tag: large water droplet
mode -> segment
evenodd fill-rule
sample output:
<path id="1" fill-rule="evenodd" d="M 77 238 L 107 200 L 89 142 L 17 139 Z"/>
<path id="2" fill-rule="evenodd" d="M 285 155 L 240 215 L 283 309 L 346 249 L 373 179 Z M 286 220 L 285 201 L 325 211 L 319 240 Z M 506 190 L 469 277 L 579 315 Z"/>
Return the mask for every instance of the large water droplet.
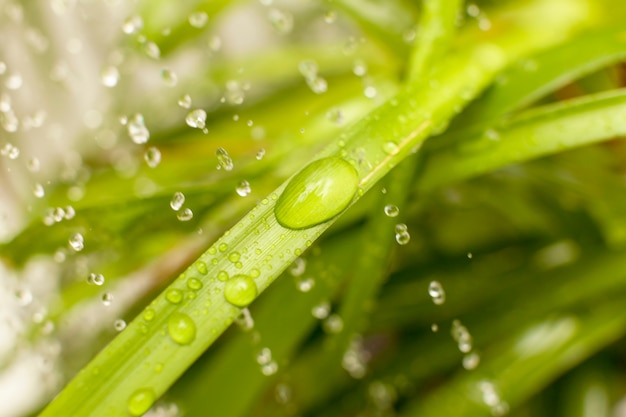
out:
<path id="1" fill-rule="evenodd" d="M 386 205 L 384 208 L 384 212 L 386 216 L 391 217 L 397 217 L 399 213 L 399 210 L 397 206 L 393 205 Z"/>
<path id="2" fill-rule="evenodd" d="M 226 281 L 224 288 L 224 296 L 228 302 L 238 307 L 245 307 L 251 303 L 256 298 L 258 291 L 256 284 L 253 279 L 245 275 L 237 275 Z"/>
<path id="3" fill-rule="evenodd" d="M 178 211 L 183 205 L 185 201 L 185 197 L 183 193 L 181 192 L 175 192 L 170 202 L 170 206 L 174 211 Z"/>
<path id="4" fill-rule="evenodd" d="M 181 345 L 187 345 L 193 342 L 196 336 L 196 326 L 194 322 L 187 314 L 179 312 L 173 312 L 168 321 L 168 333 L 173 341 Z"/>
<path id="5" fill-rule="evenodd" d="M 203 129 L 205 126 L 207 115 L 206 111 L 202 109 L 197 109 L 192 111 L 186 116 L 185 120 L 188 126 L 194 128 Z"/>
<path id="6" fill-rule="evenodd" d="M 433 301 L 436 305 L 442 305 L 445 301 L 445 292 L 441 284 L 437 281 L 431 281 L 429 285 L 428 292 L 431 297 Z"/>
<path id="7" fill-rule="evenodd" d="M 149 388 L 140 388 L 133 393 L 128 400 L 127 405 L 127 409 L 130 415 L 136 417 L 142 416 L 144 414 L 151 408 L 153 404 L 156 399 L 156 395 L 153 389 Z"/>
<path id="8" fill-rule="evenodd" d="M 327 221 L 339 214 L 350 204 L 357 190 L 358 182 L 358 176 L 356 170 L 345 160 L 335 157 L 329 157 L 312 162 L 292 178 L 277 201 L 275 208 L 275 215 L 278 221 L 282 226 L 293 229 L 304 229 Z"/>

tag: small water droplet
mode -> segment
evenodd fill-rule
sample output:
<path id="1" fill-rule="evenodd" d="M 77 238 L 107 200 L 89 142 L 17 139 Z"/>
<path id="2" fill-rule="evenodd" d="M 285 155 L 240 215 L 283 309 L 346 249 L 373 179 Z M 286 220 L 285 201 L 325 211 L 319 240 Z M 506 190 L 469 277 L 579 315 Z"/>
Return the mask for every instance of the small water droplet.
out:
<path id="1" fill-rule="evenodd" d="M 306 261 L 302 258 L 299 257 L 295 259 L 294 260 L 292 264 L 289 268 L 289 271 L 292 276 L 297 277 L 301 276 L 305 271 L 306 269 Z"/>
<path id="2" fill-rule="evenodd" d="M 15 292 L 15 296 L 20 306 L 26 306 L 32 303 L 33 297 L 32 293 L 28 290 L 24 289 L 19 289 Z"/>
<path id="3" fill-rule="evenodd" d="M 331 306 L 329 302 L 327 301 L 323 301 L 313 307 L 311 311 L 312 315 L 316 318 L 321 320 L 326 318 L 330 314 Z"/>
<path id="4" fill-rule="evenodd" d="M 33 188 L 33 193 L 36 198 L 43 198 L 45 195 L 45 191 L 43 187 L 40 183 L 36 183 Z"/>
<path id="5" fill-rule="evenodd" d="M 120 78 L 120 74 L 118 68 L 114 66 L 110 65 L 103 68 L 100 73 L 100 79 L 102 84 L 107 87 L 111 88 L 116 86 Z"/>
<path id="6" fill-rule="evenodd" d="M 143 115 L 138 113 L 133 115 L 131 119 L 127 123 L 127 130 L 130 137 L 133 142 L 137 144 L 142 144 L 147 142 L 150 136 L 150 133 L 148 129 L 145 125 Z"/>
<path id="7" fill-rule="evenodd" d="M 127 325 L 125 321 L 122 319 L 117 319 L 116 321 L 115 319 L 114 326 L 115 330 L 119 332 L 125 329 Z"/>
<path id="8" fill-rule="evenodd" d="M 187 125 L 193 128 L 203 129 L 205 126 L 207 115 L 206 111 L 202 109 L 197 109 L 188 113 L 185 119 Z"/>
<path id="9" fill-rule="evenodd" d="M 330 121 L 334 123 L 335 125 L 339 126 L 343 125 L 345 121 L 344 118 L 343 114 L 341 110 L 337 108 L 333 108 L 326 113 L 326 118 Z"/>
<path id="10" fill-rule="evenodd" d="M 5 80 L 5 86 L 10 90 L 17 90 L 21 88 L 23 84 L 23 80 L 21 74 L 16 72 L 15 72 L 8 75 Z"/>
<path id="11" fill-rule="evenodd" d="M 437 305 L 441 305 L 445 303 L 445 292 L 441 284 L 437 281 L 431 281 L 428 288 L 428 292 L 433 302 Z"/>
<path id="12" fill-rule="evenodd" d="M 193 218 L 193 214 L 192 210 L 188 208 L 183 209 L 177 213 L 177 219 L 180 221 L 185 222 L 190 220 Z"/>
<path id="13" fill-rule="evenodd" d="M 223 169 L 226 171 L 230 171 L 233 169 L 234 165 L 232 160 L 227 151 L 223 148 L 219 147 L 216 151 L 216 155 L 218 162 L 218 169 Z"/>
<path id="14" fill-rule="evenodd" d="M 405 224 L 399 224 L 395 226 L 395 231 L 396 233 L 395 238 L 397 243 L 401 245 L 405 245 L 409 243 L 410 239 L 410 235 Z"/>
<path id="15" fill-rule="evenodd" d="M 282 35 L 288 34 L 292 31 L 294 22 L 293 17 L 289 12 L 282 11 L 275 8 L 271 8 L 268 13 L 268 18 L 272 26 L 276 31 L 278 33 Z"/>
<path id="16" fill-rule="evenodd" d="M 367 74 L 367 66 L 364 61 L 360 60 L 356 60 L 354 63 L 353 68 L 353 72 L 356 76 L 361 77 Z"/>
<path id="17" fill-rule="evenodd" d="M 468 252 L 467 254 L 467 258 L 469 259 L 473 259 L 473 255 L 472 252 Z"/>
<path id="18" fill-rule="evenodd" d="M 20 149 L 15 146 L 9 143 L 7 143 L 0 151 L 0 152 L 3 156 L 7 156 L 9 159 L 14 160 L 18 158 L 20 154 Z"/>
<path id="19" fill-rule="evenodd" d="M 75 233 L 75 234 L 71 236 L 69 240 L 69 244 L 72 249 L 77 252 L 83 250 L 84 246 L 84 237 L 79 233 Z"/>
<path id="20" fill-rule="evenodd" d="M 384 212 L 386 216 L 391 217 L 397 217 L 399 213 L 399 210 L 397 206 L 393 205 L 386 205 L 384 208 Z"/>
<path id="21" fill-rule="evenodd" d="M 200 290 L 203 286 L 202 282 L 199 279 L 195 278 L 189 278 L 187 281 L 187 287 L 192 290 L 195 291 L 196 291 Z"/>
<path id="22" fill-rule="evenodd" d="M 153 42 L 150 41 L 145 43 L 143 49 L 147 56 L 154 59 L 159 59 L 160 57 L 160 50 L 157 44 Z"/>
<path id="23" fill-rule="evenodd" d="M 313 288 L 315 284 L 315 280 L 310 277 L 306 277 L 308 278 L 301 278 L 296 280 L 296 285 L 298 290 L 302 292 L 308 292 Z"/>
<path id="24" fill-rule="evenodd" d="M 142 316 L 144 320 L 149 322 L 153 320 L 155 318 L 156 314 L 154 309 L 150 308 L 146 308 Z"/>
<path id="25" fill-rule="evenodd" d="M 262 160 L 266 153 L 266 150 L 262 148 L 257 152 L 256 157 L 257 160 Z"/>
<path id="26" fill-rule="evenodd" d="M 344 324 L 342 319 L 338 314 L 333 314 L 328 316 L 323 323 L 323 328 L 326 333 L 331 334 L 335 334 L 340 333 L 343 329 Z"/>
<path id="27" fill-rule="evenodd" d="M 170 202 L 170 206 L 174 211 L 178 211 L 183 205 L 185 201 L 185 195 L 181 192 L 175 192 Z"/>
<path id="28" fill-rule="evenodd" d="M 153 389 L 149 388 L 140 388 L 133 393 L 129 398 L 127 404 L 127 409 L 130 415 L 134 417 L 138 417 L 143 415 L 151 408 L 154 403 L 156 399 L 156 395 Z"/>
<path id="29" fill-rule="evenodd" d="M 310 163 L 291 179 L 276 203 L 275 214 L 279 224 L 290 229 L 304 229 L 328 221 L 347 208 L 358 188 L 358 175 L 354 167 L 344 160 L 336 157 L 328 157 Z"/>
<path id="30" fill-rule="evenodd" d="M 123 22 L 122 29 L 124 33 L 129 35 L 138 33 L 143 27 L 143 20 L 140 16 L 132 16 L 128 18 Z"/>
<path id="31" fill-rule="evenodd" d="M 216 52 L 220 50 L 222 45 L 222 41 L 220 37 L 218 36 L 211 36 L 213 37 L 209 38 L 208 43 L 209 48 L 212 52 Z"/>
<path id="32" fill-rule="evenodd" d="M 324 22 L 328 24 L 331 24 L 335 22 L 337 18 L 337 14 L 336 12 L 332 10 L 329 10 L 324 13 Z"/>
<path id="33" fill-rule="evenodd" d="M 173 87 L 177 85 L 178 81 L 178 78 L 175 72 L 171 70 L 167 69 L 163 69 L 161 72 L 161 77 L 165 85 L 169 87 Z"/>
<path id="34" fill-rule="evenodd" d="M 434 333 L 438 332 L 439 328 L 439 326 L 435 323 L 434 322 L 431 326 L 431 331 Z"/>
<path id="35" fill-rule="evenodd" d="M 40 169 L 40 162 L 38 158 L 34 157 L 35 158 L 32 158 L 28 161 L 27 166 L 28 170 L 32 172 L 38 172 Z"/>
<path id="36" fill-rule="evenodd" d="M 197 270 L 200 274 L 205 275 L 208 273 L 208 269 L 206 263 L 202 261 L 197 261 L 195 264 Z"/>
<path id="37" fill-rule="evenodd" d="M 188 20 L 190 25 L 195 28 L 203 28 L 206 24 L 208 20 L 208 16 L 206 12 L 198 11 L 200 12 L 195 12 L 189 15 L 189 16 Z"/>
<path id="38" fill-rule="evenodd" d="M 245 99 L 245 94 L 243 86 L 239 82 L 235 80 L 230 80 L 226 82 L 225 100 L 232 105 L 242 105 Z"/>
<path id="39" fill-rule="evenodd" d="M 247 180 L 246 182 L 245 180 L 240 182 L 236 189 L 237 194 L 242 197 L 246 197 L 247 196 L 251 193 L 251 189 L 250 185 Z"/>
<path id="40" fill-rule="evenodd" d="M 154 147 L 149 147 L 144 154 L 144 159 L 149 167 L 154 168 L 158 166 L 161 160 L 161 153 L 158 148 Z"/>
<path id="41" fill-rule="evenodd" d="M 467 370 L 472 370 L 476 368 L 479 364 L 480 362 L 480 357 L 477 353 L 473 352 L 468 354 L 464 356 L 462 363 L 463 367 Z"/>
<path id="42" fill-rule="evenodd" d="M 319 76 L 316 76 L 316 77 L 309 79 L 306 80 L 307 84 L 312 91 L 317 94 L 321 94 L 327 91 L 328 87 L 327 80 Z"/>
<path id="43" fill-rule="evenodd" d="M 458 320 L 453 320 L 451 332 L 453 339 L 457 342 L 459 350 L 464 353 L 469 353 L 472 349 L 472 339 L 471 335 L 466 327 Z"/>
<path id="44" fill-rule="evenodd" d="M 165 297 L 167 301 L 173 304 L 179 304 L 182 300 L 184 295 L 182 291 L 178 289 L 174 288 L 171 288 L 166 291 Z"/>
<path id="45" fill-rule="evenodd" d="M 264 365 L 268 363 L 272 360 L 272 354 L 270 349 L 266 347 L 264 347 L 257 353 L 256 360 L 259 365 Z"/>
<path id="46" fill-rule="evenodd" d="M 168 321 L 168 333 L 174 342 L 181 345 L 189 345 L 195 340 L 196 334 L 196 327 L 195 323 L 187 314 L 179 312 L 173 312 Z"/>
<path id="47" fill-rule="evenodd" d="M 268 376 L 275 374 L 278 370 L 278 365 L 275 361 L 271 361 L 261 367 L 261 372 L 262 370 L 263 375 Z"/>
<path id="48" fill-rule="evenodd" d="M 64 218 L 67 220 L 74 218 L 76 213 L 73 207 L 71 206 L 66 206 L 64 212 L 65 210 L 65 214 Z"/>
<path id="49" fill-rule="evenodd" d="M 258 294 L 258 290 L 256 284 L 253 279 L 245 275 L 237 275 L 226 281 L 224 288 L 224 296 L 228 302 L 238 307 L 245 307 L 251 303 L 255 299 Z"/>
<path id="50" fill-rule="evenodd" d="M 110 293 L 104 293 L 101 298 L 102 302 L 104 306 L 109 306 L 112 304 L 113 300 L 113 295 Z"/>
<path id="51" fill-rule="evenodd" d="M 103 285 L 105 281 L 105 276 L 104 278 L 103 274 L 95 273 L 91 272 L 93 273 L 90 273 L 87 279 L 88 284 L 94 285 L 101 286 Z"/>
<path id="52" fill-rule="evenodd" d="M 189 94 L 184 94 L 178 101 L 178 105 L 183 108 L 188 109 L 190 108 L 192 104 L 192 100 Z"/>
<path id="53" fill-rule="evenodd" d="M 398 149 L 398 145 L 394 142 L 392 141 L 388 141 L 383 144 L 383 151 L 388 154 L 391 155 L 397 153 Z"/>
<path id="54" fill-rule="evenodd" d="M 366 98 L 374 99 L 377 95 L 377 90 L 375 87 L 371 86 L 367 86 L 364 90 L 364 94 Z"/>
<path id="55" fill-rule="evenodd" d="M 242 309 L 241 313 L 235 320 L 236 323 L 242 330 L 247 331 L 251 330 L 254 326 L 254 321 L 250 313 L 249 309 L 245 308 L 243 309 Z"/>

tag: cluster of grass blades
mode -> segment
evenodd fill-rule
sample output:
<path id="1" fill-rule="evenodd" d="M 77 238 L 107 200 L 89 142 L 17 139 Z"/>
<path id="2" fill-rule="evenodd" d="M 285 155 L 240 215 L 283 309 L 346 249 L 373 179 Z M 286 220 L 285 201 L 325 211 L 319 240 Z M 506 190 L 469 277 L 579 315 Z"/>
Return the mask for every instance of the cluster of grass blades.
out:
<path id="1" fill-rule="evenodd" d="M 109 59 L 99 76 L 111 103 L 97 124 L 85 117 L 90 144 L 74 145 L 80 162 L 48 172 L 44 188 L 19 200 L 27 222 L 0 246 L 4 265 L 22 278 L 17 295 L 32 318 L 21 336 L 26 345 L 54 344 L 53 384 L 20 415 L 100 417 L 117 416 L 325 416 L 477 417 L 486 416 L 624 416 L 624 339 L 626 326 L 626 146 L 622 138 L 626 133 L 626 13 L 618 0 L 404 1 L 154 1 L 122 6 L 115 1 L 17 5 L 24 23 L 43 25 L 46 7 L 87 20 L 97 6 L 123 14 Z M 13 158 L 11 149 L 28 148 L 28 130 L 9 130 L 12 87 L 0 116 L 7 133 L 1 163 L 14 187 L 45 175 L 25 168 L 38 156 L 36 148 Z M 44 297 L 28 282 L 35 265 L 45 264 L 52 293 Z M 17 348 L 0 361 L 6 369 L 19 357 Z"/>

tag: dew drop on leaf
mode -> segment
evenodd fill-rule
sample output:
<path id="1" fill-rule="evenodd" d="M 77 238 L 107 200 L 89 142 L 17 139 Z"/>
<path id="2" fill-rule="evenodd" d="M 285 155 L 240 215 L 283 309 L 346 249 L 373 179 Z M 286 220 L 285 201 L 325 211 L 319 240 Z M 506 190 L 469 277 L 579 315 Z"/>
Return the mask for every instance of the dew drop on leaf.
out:
<path id="1" fill-rule="evenodd" d="M 293 177 L 287 185 L 276 203 L 275 214 L 278 223 L 287 228 L 294 229 L 305 229 L 330 220 L 347 208 L 357 190 L 358 184 L 358 176 L 354 167 L 344 160 L 336 157 L 329 157 L 312 162 Z"/>
<path id="2" fill-rule="evenodd" d="M 133 393 L 130 397 L 127 402 L 127 409 L 130 415 L 134 417 L 138 417 L 144 415 L 152 406 L 156 399 L 156 395 L 153 389 L 149 388 L 140 388 Z"/>
<path id="3" fill-rule="evenodd" d="M 174 288 L 170 289 L 169 288 L 166 292 L 165 297 L 167 301 L 173 304 L 178 304 L 182 301 L 183 297 L 183 293 L 181 290 Z"/>
<path id="4" fill-rule="evenodd" d="M 195 340 L 196 334 L 196 327 L 195 323 L 187 314 L 179 312 L 174 312 L 167 321 L 168 333 L 174 342 L 181 345 L 189 345 Z"/>
<path id="5" fill-rule="evenodd" d="M 224 288 L 224 295 L 226 300 L 230 303 L 238 307 L 245 307 L 251 303 L 255 299 L 258 294 L 258 290 L 256 284 L 253 279 L 245 275 L 237 275 L 226 281 Z"/>

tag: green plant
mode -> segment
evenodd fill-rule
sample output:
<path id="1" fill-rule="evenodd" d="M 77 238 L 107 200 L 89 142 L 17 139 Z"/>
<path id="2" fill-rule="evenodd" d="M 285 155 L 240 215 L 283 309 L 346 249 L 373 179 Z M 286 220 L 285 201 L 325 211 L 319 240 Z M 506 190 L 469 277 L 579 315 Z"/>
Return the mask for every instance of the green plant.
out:
<path id="1" fill-rule="evenodd" d="M 593 406 L 592 416 L 606 415 L 623 379 L 610 363 L 620 360 L 625 327 L 624 287 L 624 146 L 626 98 L 621 63 L 626 55 L 626 21 L 616 1 L 566 0 L 507 1 L 500 4 L 426 0 L 417 5 L 397 0 L 382 3 L 336 0 L 295 5 L 240 4 L 239 13 L 260 13 L 259 31 L 266 18 L 278 34 L 258 51 L 240 56 L 219 50 L 218 26 L 222 17 L 227 28 L 236 24 L 237 5 L 221 2 L 145 2 L 123 24 L 125 46 L 101 72 L 101 83 L 113 89 L 114 103 L 97 124 L 86 115 L 84 121 L 97 143 L 80 150 L 80 162 L 69 167 L 70 174 L 53 176 L 39 205 L 30 200 L 32 221 L 1 247 L 4 260 L 17 270 L 29 267 L 41 252 L 54 259 L 59 292 L 28 330 L 30 344 L 61 340 L 59 363 L 69 380 L 62 392 L 41 410 L 39 416 L 204 415 L 238 416 L 339 415 L 473 416 L 502 415 L 580 415 Z M 140 89 L 141 76 L 160 71 L 163 85 L 152 86 L 153 96 Z M 3 148 L 8 169 L 23 173 L 15 148 L 10 142 Z M 35 20 L 38 6 L 24 5 L 21 13 Z M 188 72 L 187 52 L 202 62 Z M 1 113 L 6 131 L 12 110 Z M 601 392 L 601 401 L 588 400 L 589 392 Z M 141 52 L 157 62 L 142 62 Z M 118 128 L 115 114 L 125 114 Z M 338 33 L 321 37 L 329 27 Z"/>

